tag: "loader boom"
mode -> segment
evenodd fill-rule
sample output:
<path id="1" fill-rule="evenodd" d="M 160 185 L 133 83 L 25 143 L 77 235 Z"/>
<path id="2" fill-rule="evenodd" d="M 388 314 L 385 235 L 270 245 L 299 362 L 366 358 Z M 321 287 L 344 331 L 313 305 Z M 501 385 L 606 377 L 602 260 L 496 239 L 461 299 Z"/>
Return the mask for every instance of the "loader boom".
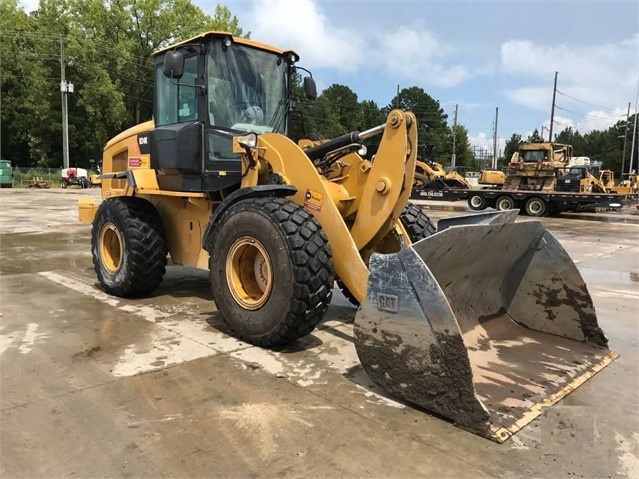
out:
<path id="1" fill-rule="evenodd" d="M 407 202 L 414 176 L 416 156 L 416 121 L 412 113 L 394 110 L 387 116 L 387 123 L 362 134 L 355 132 L 306 150 L 281 135 L 267 133 L 258 136 L 258 141 L 255 151 L 257 160 L 245 171 L 242 187 L 247 188 L 259 183 L 260 172 L 268 171 L 279 176 L 283 184 L 303 185 L 291 199 L 309 210 L 319 222 L 326 233 L 332 246 L 336 273 L 358 301 L 365 299 L 368 270 L 362 258 L 361 250 L 374 247 L 393 230 Z M 341 178 L 330 180 L 319 174 L 312 161 L 344 146 L 376 134 L 383 134 L 378 151 L 372 164 L 356 155 L 350 155 L 351 164 Z M 349 207 L 357 197 L 360 206 L 347 226 L 341 213 Z M 359 176 L 356 184 L 348 180 L 348 174 Z"/>

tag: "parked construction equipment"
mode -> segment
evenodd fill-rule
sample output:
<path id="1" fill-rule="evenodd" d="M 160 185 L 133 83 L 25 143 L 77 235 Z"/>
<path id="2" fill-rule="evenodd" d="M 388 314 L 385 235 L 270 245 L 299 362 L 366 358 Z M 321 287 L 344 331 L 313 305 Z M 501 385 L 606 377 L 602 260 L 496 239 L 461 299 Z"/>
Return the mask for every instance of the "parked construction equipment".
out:
<path id="1" fill-rule="evenodd" d="M 36 176 L 26 181 L 29 188 L 48 189 L 52 188 L 53 184 L 53 181 L 45 178 Z"/>
<path id="2" fill-rule="evenodd" d="M 606 192 L 621 194 L 630 194 L 637 193 L 637 175 L 634 173 L 628 173 L 622 174 L 619 182 L 615 178 L 615 173 L 611 170 L 599 170 L 599 179 Z"/>
<path id="3" fill-rule="evenodd" d="M 301 141 L 298 145 L 287 137 L 292 82 L 296 74 L 297 53 L 224 33 L 209 32 L 156 52 L 154 120 L 133 127 L 109 141 L 103 152 L 102 204 L 86 198 L 79 203 L 80 221 L 92 224 L 92 256 L 98 279 L 105 292 L 122 297 L 140 297 L 156 289 L 163 279 L 169 253 L 173 263 L 209 270 L 214 304 L 237 337 L 263 347 L 284 346 L 313 331 L 328 309 L 336 279 L 360 306 L 354 320 L 355 345 L 362 364 L 372 379 L 391 393 L 452 420 L 458 426 L 501 442 L 539 414 L 541 406 L 556 402 L 617 357 L 598 325 L 591 297 L 571 258 L 539 221 L 516 223 L 514 211 L 439 220 L 437 233 L 426 215 L 408 200 L 415 177 L 418 127 L 414 114 L 392 109 L 383 125 L 323 142 Z M 363 139 L 379 137 L 379 148 L 371 162 L 359 156 Z M 303 79 L 307 97 L 317 95 L 312 77 Z"/>
<path id="4" fill-rule="evenodd" d="M 472 210 L 481 211 L 487 208 L 493 208 L 499 211 L 517 209 L 530 216 L 539 217 L 547 215 L 556 215 L 565 211 L 596 211 L 614 204 L 629 205 L 637 203 L 636 191 L 629 187 L 605 185 L 597 167 L 592 166 L 589 157 L 572 157 L 572 146 L 563 144 L 546 142 L 524 143 L 513 156 L 505 173 L 494 170 L 484 170 L 479 181 L 480 189 L 462 188 L 433 191 L 423 188 L 415 188 L 411 197 L 416 198 L 449 201 L 466 200 Z M 607 175 L 613 179 L 612 172 L 607 170 Z"/>
<path id="5" fill-rule="evenodd" d="M 630 193 L 635 194 L 639 192 L 639 186 L 638 177 L 637 173 L 633 170 L 633 172 L 629 173 L 622 174 L 620 181 L 617 187 L 618 192 L 627 194 Z"/>
<path id="6" fill-rule="evenodd" d="M 87 170 L 83 168 L 78 168 L 74 167 L 72 168 L 66 168 L 61 170 L 61 188 L 66 188 L 74 185 L 78 186 L 82 188 L 87 188 L 91 186 Z"/>
<path id="7" fill-rule="evenodd" d="M 502 188 L 506 180 L 506 175 L 504 171 L 500 170 L 486 169 L 481 171 L 480 177 L 477 184 L 483 187 Z"/>
<path id="8" fill-rule="evenodd" d="M 440 163 L 424 160 L 418 157 L 416 165 L 415 178 L 413 188 L 428 189 L 468 188 L 471 187 L 463 176 L 456 171 L 447 172 L 444 167 Z"/>
<path id="9" fill-rule="evenodd" d="M 613 185 L 607 184 L 610 180 L 603 177 L 597 169 L 591 172 L 591 167 L 583 166 L 572 166 L 566 171 L 559 175 L 557 179 L 557 191 L 585 193 L 610 193 Z"/>

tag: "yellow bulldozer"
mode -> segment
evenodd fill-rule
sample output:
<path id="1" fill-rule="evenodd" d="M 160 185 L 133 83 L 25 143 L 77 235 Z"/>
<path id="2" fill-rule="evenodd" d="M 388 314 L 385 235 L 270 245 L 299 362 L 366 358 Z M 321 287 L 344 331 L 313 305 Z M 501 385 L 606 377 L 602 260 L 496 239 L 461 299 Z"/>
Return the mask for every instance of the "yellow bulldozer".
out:
<path id="1" fill-rule="evenodd" d="M 354 321 L 354 344 L 362 364 L 372 379 L 393 395 L 450 419 L 456 425 L 501 443 L 540 413 L 541 406 L 552 405 L 614 359 L 596 317 L 593 302 L 574 262 L 539 221 L 515 222 L 516 210 L 440 220 L 436 229 L 422 210 L 408 201 L 415 176 L 418 139 L 416 118 L 412 113 L 392 109 L 383 125 L 320 142 L 292 141 L 288 136 L 291 91 L 298 54 L 222 32 L 209 32 L 155 52 L 154 119 L 128 129 L 109 141 L 103 150 L 102 203 L 83 198 L 79 204 L 80 221 L 92 224 L 91 248 L 94 266 L 101 288 L 114 296 L 134 298 L 149 294 L 161 284 L 168 261 L 209 271 L 216 308 L 238 338 L 265 348 L 287 345 L 312 332 L 328 310 L 336 281 L 359 306 Z M 363 139 L 379 138 L 378 152 L 370 162 L 359 155 Z M 316 97 L 315 80 L 306 76 L 303 87 L 308 97 Z"/>
<path id="2" fill-rule="evenodd" d="M 600 170 L 598 179 L 600 183 L 605 190 L 607 192 L 619 194 L 632 194 L 637 193 L 637 176 L 634 172 L 622 174 L 620 180 L 616 182 L 614 172 L 611 170 Z"/>

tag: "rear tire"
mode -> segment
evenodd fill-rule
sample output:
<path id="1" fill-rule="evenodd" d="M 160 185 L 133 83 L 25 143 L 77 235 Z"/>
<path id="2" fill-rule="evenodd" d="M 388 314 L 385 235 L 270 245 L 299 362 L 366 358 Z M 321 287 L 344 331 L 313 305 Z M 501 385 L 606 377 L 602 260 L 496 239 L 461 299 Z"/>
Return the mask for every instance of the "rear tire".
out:
<path id="1" fill-rule="evenodd" d="M 528 216 L 535 217 L 541 217 L 545 215 L 547 209 L 546 202 L 542 198 L 536 197 L 531 197 L 526 201 L 525 206 L 525 211 Z"/>
<path id="2" fill-rule="evenodd" d="M 479 194 L 472 194 L 468 199 L 468 205 L 471 210 L 475 211 L 479 211 L 484 210 L 487 206 L 487 202 L 484 196 Z"/>
<path id="3" fill-rule="evenodd" d="M 93 264 L 102 288 L 108 293 L 120 297 L 137 297 L 145 295 L 156 289 L 162 281 L 167 263 L 167 249 L 163 224 L 155 207 L 146 200 L 132 197 L 120 197 L 103 201 L 97 211 L 92 230 L 92 246 Z"/>
<path id="4" fill-rule="evenodd" d="M 300 206 L 288 200 L 280 198 L 254 198 L 240 201 L 229 207 L 216 224 L 210 262 L 210 275 L 214 300 L 225 321 L 239 338 L 254 345 L 269 347 L 286 345 L 310 333 L 322 319 L 331 301 L 334 278 L 332 256 L 328 240 L 315 218 Z"/>
<path id="5" fill-rule="evenodd" d="M 509 196 L 502 196 L 498 197 L 495 203 L 495 209 L 499 211 L 505 211 L 509 210 L 514 209 L 515 205 L 515 203 L 513 199 Z"/>

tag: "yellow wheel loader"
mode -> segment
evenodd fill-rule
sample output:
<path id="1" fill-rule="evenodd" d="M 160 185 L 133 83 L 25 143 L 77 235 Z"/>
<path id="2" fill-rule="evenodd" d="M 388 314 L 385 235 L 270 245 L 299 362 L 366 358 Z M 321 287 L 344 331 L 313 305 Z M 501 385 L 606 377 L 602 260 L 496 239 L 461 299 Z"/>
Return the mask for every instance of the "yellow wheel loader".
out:
<path id="1" fill-rule="evenodd" d="M 450 188 L 469 189 L 470 185 L 463 176 L 456 171 L 447 172 L 443 166 L 439 163 L 430 161 L 423 160 L 422 158 L 418 157 L 416 164 L 415 178 L 413 188 L 418 189 L 446 189 Z"/>
<path id="2" fill-rule="evenodd" d="M 265 347 L 285 345 L 311 332 L 327 312 L 336 280 L 359 306 L 354 322 L 354 342 L 362 364 L 373 380 L 395 395 L 452 420 L 456 425 L 500 442 L 538 415 L 541 407 L 557 401 L 615 358 L 597 322 L 592 300 L 571 258 L 539 221 L 516 223 L 513 211 L 439 220 L 437 232 L 423 211 L 408 202 L 416 170 L 417 126 L 414 114 L 393 109 L 383 125 L 322 142 L 292 141 L 287 137 L 292 85 L 298 59 L 296 53 L 221 32 L 209 32 L 156 52 L 154 120 L 133 127 L 110 140 L 103 151 L 102 204 L 84 198 L 79 205 L 81 222 L 92 223 L 92 253 L 96 274 L 104 291 L 125 298 L 148 294 L 160 285 L 168 262 L 209 270 L 215 306 L 236 335 L 249 343 Z M 364 138 L 379 137 L 379 149 L 371 162 L 359 155 Z M 306 96 L 316 97 L 314 80 L 304 78 Z"/>

